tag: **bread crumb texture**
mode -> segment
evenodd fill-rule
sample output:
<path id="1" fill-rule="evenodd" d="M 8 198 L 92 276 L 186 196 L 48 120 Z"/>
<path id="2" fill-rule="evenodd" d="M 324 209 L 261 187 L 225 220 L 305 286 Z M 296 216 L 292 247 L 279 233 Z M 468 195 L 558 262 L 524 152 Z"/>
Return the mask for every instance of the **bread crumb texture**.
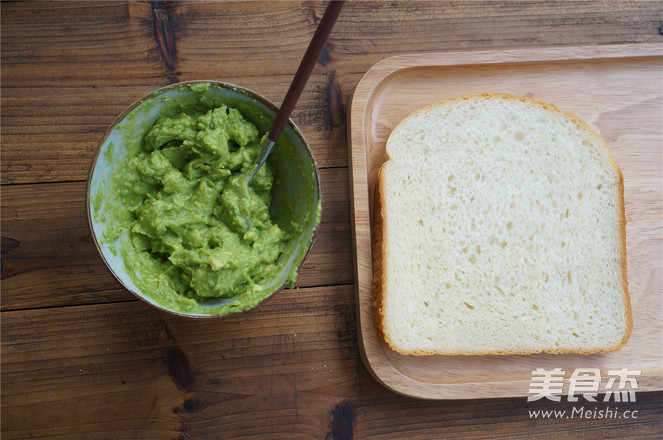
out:
<path id="1" fill-rule="evenodd" d="M 378 329 L 391 349 L 404 354 L 498 354 L 610 352 L 618 349 L 629 339 L 632 323 L 626 276 L 625 229 L 622 176 L 603 140 L 580 119 L 537 100 L 506 95 L 467 95 L 425 107 L 406 118 L 392 131 L 386 146 L 387 160 L 378 176 L 378 204 L 382 218 L 375 264 L 374 302 Z"/>

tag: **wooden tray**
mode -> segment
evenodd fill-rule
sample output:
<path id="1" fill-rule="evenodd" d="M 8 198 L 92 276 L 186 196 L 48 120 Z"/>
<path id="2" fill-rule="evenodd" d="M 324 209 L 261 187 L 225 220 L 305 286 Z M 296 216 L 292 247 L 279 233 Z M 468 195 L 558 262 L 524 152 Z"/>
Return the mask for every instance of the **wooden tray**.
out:
<path id="1" fill-rule="evenodd" d="M 349 121 L 350 177 L 353 196 L 354 240 L 359 339 L 364 363 L 378 381 L 396 392 L 413 397 L 432 399 L 455 399 L 527 396 L 534 369 L 562 368 L 565 372 L 565 394 L 574 368 L 601 368 L 601 390 L 606 391 L 608 371 L 624 368 L 642 370 L 637 379 L 638 390 L 663 390 L 663 296 L 662 281 L 663 259 L 662 171 L 663 137 L 663 46 L 656 44 L 634 45 L 579 47 L 402 55 L 381 61 L 367 72 L 357 86 L 352 99 Z M 379 338 L 374 325 L 371 304 L 372 255 L 371 250 L 371 230 L 373 185 L 378 169 L 384 161 L 384 145 L 393 127 L 411 112 L 425 105 L 458 95 L 481 92 L 508 93 L 541 99 L 579 116 L 604 137 L 624 175 L 627 224 L 628 278 L 634 317 L 633 334 L 628 344 L 616 353 L 591 355 L 437 356 L 416 357 L 399 355 L 387 348 Z"/>

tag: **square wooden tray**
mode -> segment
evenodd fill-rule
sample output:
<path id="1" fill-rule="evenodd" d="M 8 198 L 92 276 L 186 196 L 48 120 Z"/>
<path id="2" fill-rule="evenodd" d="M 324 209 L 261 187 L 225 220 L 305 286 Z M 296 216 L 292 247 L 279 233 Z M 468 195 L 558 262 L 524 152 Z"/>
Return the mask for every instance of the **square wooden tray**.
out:
<path id="1" fill-rule="evenodd" d="M 565 371 L 565 394 L 572 373 L 577 368 L 599 368 L 603 377 L 611 370 L 626 368 L 642 371 L 637 378 L 638 391 L 663 389 L 663 214 L 663 45 L 635 45 L 574 47 L 496 51 L 414 54 L 394 57 L 379 62 L 366 73 L 357 86 L 351 102 L 348 133 L 351 168 L 350 178 L 353 195 L 353 216 L 359 340 L 364 363 L 378 381 L 394 391 L 413 397 L 431 399 L 455 399 L 527 396 L 533 370 L 561 368 Z M 588 355 L 465 356 L 403 356 L 391 351 L 379 338 L 374 325 L 371 303 L 372 255 L 371 250 L 371 229 L 373 188 L 376 175 L 384 160 L 384 147 L 391 130 L 406 116 L 420 107 L 455 96 L 481 92 L 508 93 L 540 99 L 579 116 L 604 137 L 624 175 L 627 224 L 627 267 L 634 321 L 632 337 L 626 346 L 616 353 Z M 601 381 L 601 391 L 605 391 L 607 379 Z"/>

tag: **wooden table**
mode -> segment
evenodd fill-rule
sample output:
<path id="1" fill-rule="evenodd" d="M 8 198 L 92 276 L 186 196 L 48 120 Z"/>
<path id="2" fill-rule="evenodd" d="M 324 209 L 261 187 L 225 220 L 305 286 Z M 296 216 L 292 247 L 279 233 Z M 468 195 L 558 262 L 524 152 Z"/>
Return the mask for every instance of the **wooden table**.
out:
<path id="1" fill-rule="evenodd" d="M 321 170 L 324 206 L 318 239 L 294 289 L 284 290 L 249 312 L 208 323 L 168 316 L 137 300 L 114 280 L 96 253 L 86 222 L 84 189 L 87 172 L 95 148 L 109 124 L 131 102 L 158 87 L 183 80 L 216 79 L 244 86 L 280 103 L 326 4 L 319 2 L 4 2 L 1 7 L 2 91 L 2 439 L 227 438 L 428 439 L 447 438 L 659 438 L 663 433 L 663 392 L 640 393 L 628 408 L 639 413 L 637 419 L 560 419 L 530 418 L 529 411 L 570 409 L 570 403 L 520 398 L 431 401 L 406 398 L 379 385 L 362 363 L 358 348 L 351 229 L 346 120 L 349 100 L 361 76 L 380 59 L 405 53 L 663 42 L 663 4 L 659 1 L 539 1 L 354 2 L 347 4 L 293 116 L 310 143 Z"/>

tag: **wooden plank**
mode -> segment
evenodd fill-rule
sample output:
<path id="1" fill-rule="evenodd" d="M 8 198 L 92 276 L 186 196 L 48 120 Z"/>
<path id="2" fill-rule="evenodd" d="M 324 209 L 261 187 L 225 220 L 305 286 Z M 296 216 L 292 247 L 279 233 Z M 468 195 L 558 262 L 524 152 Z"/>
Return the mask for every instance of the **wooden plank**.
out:
<path id="1" fill-rule="evenodd" d="M 260 23 L 262 35 L 272 30 L 261 23 L 299 21 L 290 40 L 295 47 L 284 57 L 275 57 L 269 64 L 270 70 L 266 71 L 260 58 L 246 60 L 246 47 L 237 47 L 235 54 L 219 53 L 214 58 L 223 61 L 223 67 L 209 74 L 205 71 L 185 78 L 178 65 L 188 60 L 186 48 L 180 50 L 182 61 L 178 56 L 176 39 L 164 44 L 163 32 L 185 37 L 185 29 L 177 27 L 187 18 L 187 7 L 177 12 L 171 4 L 162 8 L 160 3 L 98 4 L 85 2 L 74 4 L 82 11 L 80 16 L 65 15 L 76 8 L 63 8 L 63 20 L 47 20 L 48 12 L 53 10 L 52 6 L 39 4 L 3 6 L 3 24 L 2 28 L 3 138 L 2 183 L 21 183 L 84 180 L 96 145 L 115 117 L 129 105 L 158 87 L 180 80 L 195 79 L 218 79 L 252 88 L 278 103 L 282 99 L 307 44 L 315 25 L 313 21 L 308 22 L 295 3 L 260 8 L 262 19 L 255 13 L 258 5 L 224 4 L 220 9 L 221 20 L 199 31 L 224 38 L 224 29 L 232 31 L 238 26 L 243 30 L 236 38 L 257 42 L 251 24 Z M 292 117 L 300 125 L 307 127 L 304 132 L 321 167 L 345 165 L 344 119 L 336 114 L 343 111 L 340 90 L 334 88 L 327 90 L 329 74 L 317 71 Z M 203 51 L 193 58 L 196 64 L 208 64 L 211 51 L 219 52 L 219 46 L 202 42 Z M 45 48 L 34 50 L 35 42 L 45 35 L 60 35 Z M 264 56 L 271 54 L 274 48 L 258 47 Z M 190 40 L 196 45 L 202 34 L 194 34 Z M 336 148 L 326 148 L 330 139 L 335 139 Z M 327 114 L 333 104 L 335 113 L 331 121 Z M 236 18 L 237 14 L 244 15 L 241 27 Z M 241 77 L 231 73 L 239 68 L 243 73 Z M 333 99 L 326 105 L 328 92 Z M 155 27 L 155 23 L 164 25 L 165 29 Z"/>
<path id="2" fill-rule="evenodd" d="M 85 182 L 80 182 L 4 186 L 2 201 L 2 310 L 123 301 L 133 298 L 111 275 L 96 252 L 87 224 L 85 208 Z M 300 273 L 296 287 L 331 285 L 352 283 L 352 256 L 350 237 L 348 175 L 345 167 L 321 170 L 321 178 L 323 206 L 321 222 L 313 249 Z"/>
<path id="3" fill-rule="evenodd" d="M 513 432 L 527 431 L 530 436 L 553 437 L 566 432 L 566 438 L 652 437 L 663 428 L 659 413 L 662 394 L 638 393 L 636 402 L 618 405 L 638 416 L 630 420 L 607 418 L 598 426 L 578 416 L 562 420 L 529 417 L 529 410 L 572 411 L 572 403 L 546 401 L 528 402 L 523 398 L 513 399 L 433 401 L 414 400 L 393 393 L 379 385 L 362 366 L 357 347 L 353 287 L 345 286 L 288 290 L 248 312 L 213 321 L 188 320 L 161 313 L 140 302 L 120 303 L 2 312 L 2 439 L 42 438 L 55 439 L 144 438 L 333 438 L 372 438 L 389 439 L 466 437 L 513 438 Z"/>
<path id="4" fill-rule="evenodd" d="M 270 299 L 251 312 L 206 323 L 169 316 L 136 302 L 3 313 L 2 425 L 4 438 L 46 437 L 51 438 L 172 438 L 190 430 L 220 429 L 238 434 L 241 430 L 259 435 L 284 434 L 286 439 L 292 432 L 308 432 L 315 438 L 324 437 L 327 421 L 317 415 L 329 412 L 335 397 L 314 390 L 318 387 L 353 380 L 357 366 L 351 286 L 319 289 L 296 289 Z"/>
<path id="5" fill-rule="evenodd" d="M 323 2 L 127 2 L 6 2 L 2 4 L 1 47 L 3 151 L 0 180 L 4 183 L 27 183 L 84 180 L 95 147 L 114 118 L 132 102 L 159 87 L 179 80 L 218 79 L 248 87 L 277 103 L 281 101 L 324 8 Z M 346 7 L 292 117 L 307 138 L 321 167 L 347 166 L 345 141 L 347 102 L 362 74 L 380 59 L 413 51 L 434 51 L 556 45 L 659 41 L 661 7 L 658 1 L 588 2 L 566 1 L 563 9 L 553 2 L 353 2 Z"/>
<path id="6" fill-rule="evenodd" d="M 468 398 L 527 396 L 532 369 L 550 363 L 570 371 L 577 367 L 611 369 L 627 366 L 643 370 L 639 389 L 660 390 L 663 376 L 663 323 L 656 317 L 663 305 L 661 270 L 663 255 L 661 236 L 663 225 L 661 149 L 663 144 L 663 128 L 660 123 L 662 93 L 663 69 L 663 50 L 660 45 L 620 45 L 616 46 L 557 48 L 548 49 L 417 54 L 395 57 L 379 63 L 362 79 L 353 96 L 350 133 L 352 162 L 353 214 L 361 346 L 376 378 L 392 389 L 412 396 L 430 398 L 452 398 L 460 393 Z M 373 187 L 378 170 L 385 160 L 384 149 L 390 131 L 407 115 L 423 106 L 459 95 L 484 92 L 503 93 L 535 97 L 579 116 L 604 137 L 624 175 L 629 289 L 633 311 L 634 329 L 629 343 L 616 353 L 583 356 L 538 354 L 525 356 L 400 356 L 390 350 L 379 337 L 373 321 L 371 282 L 373 277 L 371 237 Z"/>

